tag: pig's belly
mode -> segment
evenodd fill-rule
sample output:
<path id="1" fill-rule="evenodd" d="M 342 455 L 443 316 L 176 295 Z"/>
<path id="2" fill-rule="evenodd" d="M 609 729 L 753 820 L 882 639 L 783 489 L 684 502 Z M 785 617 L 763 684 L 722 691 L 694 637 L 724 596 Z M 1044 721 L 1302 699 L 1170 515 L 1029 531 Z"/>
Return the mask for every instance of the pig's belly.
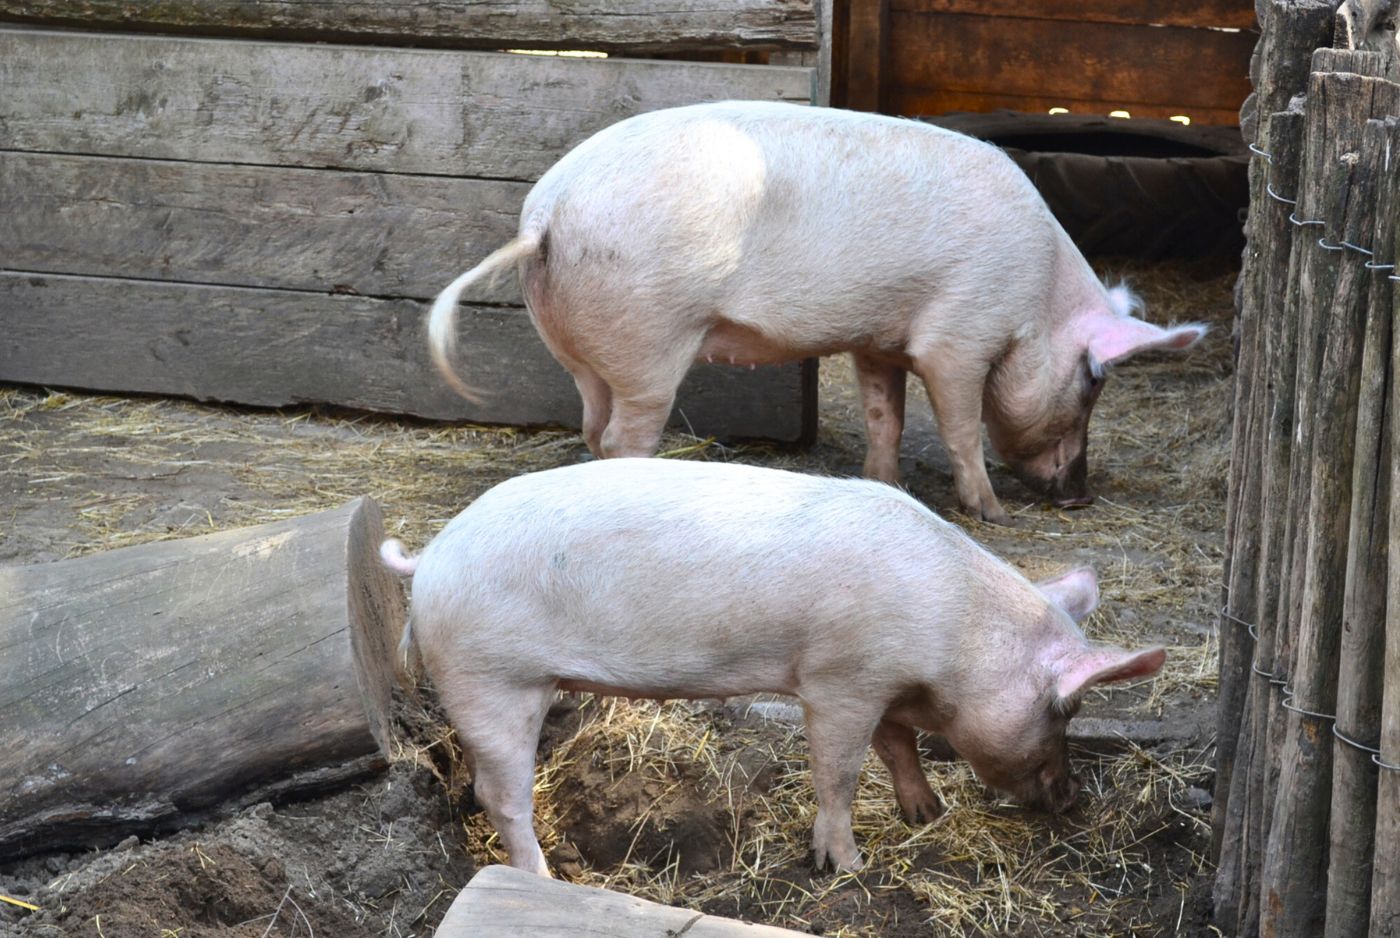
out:
<path id="1" fill-rule="evenodd" d="M 620 650 L 610 655 L 569 656 L 574 659 L 550 670 L 550 675 L 562 690 L 585 691 L 607 695 L 657 699 L 686 699 L 721 698 L 761 692 L 796 694 L 800 683 L 796 655 L 775 655 L 750 648 L 706 654 L 691 647 L 671 657 L 653 652 L 645 655 Z"/>
<path id="2" fill-rule="evenodd" d="M 619 686 L 583 680 L 557 680 L 557 687 L 563 691 L 592 693 L 607 696 L 615 696 L 636 699 L 668 700 L 675 699 L 720 699 L 758 693 L 794 693 L 788 689 L 765 686 L 751 686 L 728 683 L 701 683 L 682 686 Z"/>
<path id="3" fill-rule="evenodd" d="M 751 326 L 722 319 L 708 331 L 696 358 L 697 362 L 752 366 L 776 364 L 852 351 L 870 354 L 890 364 L 909 369 L 913 364 L 903 348 L 902 336 L 847 335 L 838 337 L 827 334 L 807 334 L 806 330 L 778 320 L 774 322 L 777 334 L 763 331 Z"/>
<path id="4" fill-rule="evenodd" d="M 781 627 L 768 629 L 758 623 L 751 641 L 742 641 L 738 636 L 709 634 L 695 623 L 681 623 L 669 629 L 655 628 L 586 629 L 561 628 L 549 635 L 536 632 L 531 640 L 507 642 L 498 637 L 457 656 L 457 664 L 493 681 L 506 674 L 526 684 L 555 683 L 563 690 L 648 699 L 706 699 L 764 692 L 794 694 L 800 691 L 801 673 L 811 656 L 797 637 Z M 516 633 L 523 639 L 527 627 Z"/>

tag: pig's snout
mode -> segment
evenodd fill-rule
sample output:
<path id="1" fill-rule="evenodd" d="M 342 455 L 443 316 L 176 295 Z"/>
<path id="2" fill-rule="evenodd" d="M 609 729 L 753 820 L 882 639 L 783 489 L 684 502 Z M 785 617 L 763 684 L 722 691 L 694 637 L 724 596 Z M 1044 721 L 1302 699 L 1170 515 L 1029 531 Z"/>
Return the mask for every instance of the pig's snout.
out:
<path id="1" fill-rule="evenodd" d="M 1073 808 L 1077 801 L 1081 786 L 1077 777 L 1068 773 L 1059 783 L 1051 788 L 1047 809 L 1053 814 L 1064 814 Z"/>
<path id="2" fill-rule="evenodd" d="M 1056 475 L 1052 489 L 1051 496 L 1057 507 L 1082 507 L 1091 504 L 1094 499 L 1088 490 L 1087 479 L 1087 445 L 1081 445 L 1076 456 L 1063 466 L 1061 472 Z"/>
<path id="3" fill-rule="evenodd" d="M 1013 471 L 1027 488 L 1048 498 L 1056 507 L 1063 508 L 1085 507 L 1093 503 L 1095 497 L 1088 491 L 1087 478 L 1087 451 L 1082 448 L 1074 458 L 1056 466 L 1052 460 L 1037 460 L 1013 467 Z"/>
<path id="4" fill-rule="evenodd" d="M 1031 808 L 1053 814 L 1064 814 L 1071 810 L 1077 801 L 1081 786 L 1078 777 L 1066 771 L 1055 777 L 1046 772 L 1040 777 L 1038 789 L 1032 797 L 1025 800 L 1025 804 Z"/>

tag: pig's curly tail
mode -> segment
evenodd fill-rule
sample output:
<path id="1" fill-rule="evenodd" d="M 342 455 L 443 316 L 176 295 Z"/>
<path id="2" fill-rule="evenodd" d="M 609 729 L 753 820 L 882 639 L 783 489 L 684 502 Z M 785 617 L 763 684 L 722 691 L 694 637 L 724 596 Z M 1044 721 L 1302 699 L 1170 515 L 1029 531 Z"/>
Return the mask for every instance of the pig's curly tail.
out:
<path id="1" fill-rule="evenodd" d="M 416 571 L 419 561 L 419 557 L 410 557 L 405 554 L 402 543 L 396 539 L 390 538 L 381 543 L 379 553 L 382 561 L 392 572 L 405 577 L 412 577 Z M 408 671 L 409 652 L 412 645 L 412 619 L 411 614 L 405 620 L 403 632 L 398 648 L 399 659 L 403 664 L 404 670 Z"/>
<path id="2" fill-rule="evenodd" d="M 462 293 L 470 284 L 488 275 L 494 279 L 509 266 L 534 255 L 543 241 L 543 232 L 526 232 L 491 254 L 476 266 L 456 278 L 436 298 L 431 308 L 428 324 L 428 340 L 430 356 L 436 368 L 450 386 L 464 397 L 476 403 L 481 403 L 483 392 L 466 384 L 457 373 L 451 360 L 455 351 L 457 307 Z"/>
<path id="3" fill-rule="evenodd" d="M 379 549 L 381 560 L 389 569 L 401 576 L 412 577 L 416 571 L 419 558 L 406 556 L 401 542 L 393 538 L 389 538 L 382 542 Z"/>

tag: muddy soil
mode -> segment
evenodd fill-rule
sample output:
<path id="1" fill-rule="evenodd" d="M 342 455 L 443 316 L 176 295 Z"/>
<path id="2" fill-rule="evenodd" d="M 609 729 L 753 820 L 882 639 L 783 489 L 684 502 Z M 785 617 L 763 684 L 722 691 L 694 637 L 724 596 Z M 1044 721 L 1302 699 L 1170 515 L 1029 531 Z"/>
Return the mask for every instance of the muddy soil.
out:
<path id="1" fill-rule="evenodd" d="M 866 874 L 840 878 L 813 873 L 804 856 L 813 807 L 799 732 L 780 702 L 615 705 L 591 699 L 562 701 L 551 716 L 541 751 L 540 838 L 558 875 L 700 909 L 824 934 L 1209 935 L 1208 817 L 1215 646 L 1212 609 L 1218 591 L 1228 435 L 1230 270 L 1115 266 L 1136 279 L 1155 321 L 1201 319 L 1217 325 L 1205 348 L 1186 360 L 1158 358 L 1121 367 L 1106 389 L 1091 426 L 1090 481 L 1100 501 L 1083 512 L 1046 509 L 994 463 L 991 481 L 1016 521 L 1010 530 L 973 522 L 957 511 L 946 459 L 921 387 L 912 383 L 902 465 L 910 491 L 1034 577 L 1093 562 L 1100 574 L 1105 606 L 1087 625 L 1096 639 L 1169 645 L 1171 658 L 1163 680 L 1097 696 L 1086 705 L 1084 722 L 1101 721 L 1075 750 L 1088 802 L 1067 818 L 1031 817 L 989 796 L 958 761 L 927 763 L 949 812 L 940 823 L 915 830 L 897 819 L 882 771 L 872 759 L 857 803 L 857 833 L 872 863 Z M 313 409 L 275 412 L 145 399 L 120 400 L 49 389 L 0 388 L 0 563 L 39 563 L 138 542 L 272 520 L 371 493 L 383 504 L 391 530 L 415 548 L 480 492 L 515 473 L 578 461 L 585 453 L 575 434 L 442 427 Z M 457 891 L 479 866 L 503 859 L 467 788 L 452 784 L 448 752 L 419 750 L 406 735 L 406 758 L 343 792 L 308 801 L 255 805 L 175 835 L 127 840 L 111 848 L 0 860 L 0 894 L 41 908 L 39 912 L 0 902 L 0 936 L 201 937 L 429 935 Z M 808 450 L 666 441 L 681 458 L 727 459 L 835 474 L 859 473 L 864 435 L 847 363 L 823 361 L 821 438 Z"/>

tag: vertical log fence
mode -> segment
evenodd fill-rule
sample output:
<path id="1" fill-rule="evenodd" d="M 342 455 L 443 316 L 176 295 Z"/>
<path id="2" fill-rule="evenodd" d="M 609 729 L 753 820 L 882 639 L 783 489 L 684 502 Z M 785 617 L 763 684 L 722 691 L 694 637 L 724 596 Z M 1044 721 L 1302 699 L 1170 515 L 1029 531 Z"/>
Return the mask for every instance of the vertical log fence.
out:
<path id="1" fill-rule="evenodd" d="M 1239 293 L 1238 347 L 1221 630 L 1219 745 L 1212 847 L 1217 859 L 1216 926 L 1241 938 L 1400 938 L 1400 560 L 1400 490 L 1392 440 L 1400 430 L 1400 329 L 1400 251 L 1400 66 L 1392 33 L 1367 38 L 1383 22 L 1375 4 L 1349 0 L 1338 8 L 1325 0 L 1270 0 L 1260 7 L 1262 33 L 1252 70 L 1255 88 L 1246 129 L 1253 133 L 1249 241 Z"/>

